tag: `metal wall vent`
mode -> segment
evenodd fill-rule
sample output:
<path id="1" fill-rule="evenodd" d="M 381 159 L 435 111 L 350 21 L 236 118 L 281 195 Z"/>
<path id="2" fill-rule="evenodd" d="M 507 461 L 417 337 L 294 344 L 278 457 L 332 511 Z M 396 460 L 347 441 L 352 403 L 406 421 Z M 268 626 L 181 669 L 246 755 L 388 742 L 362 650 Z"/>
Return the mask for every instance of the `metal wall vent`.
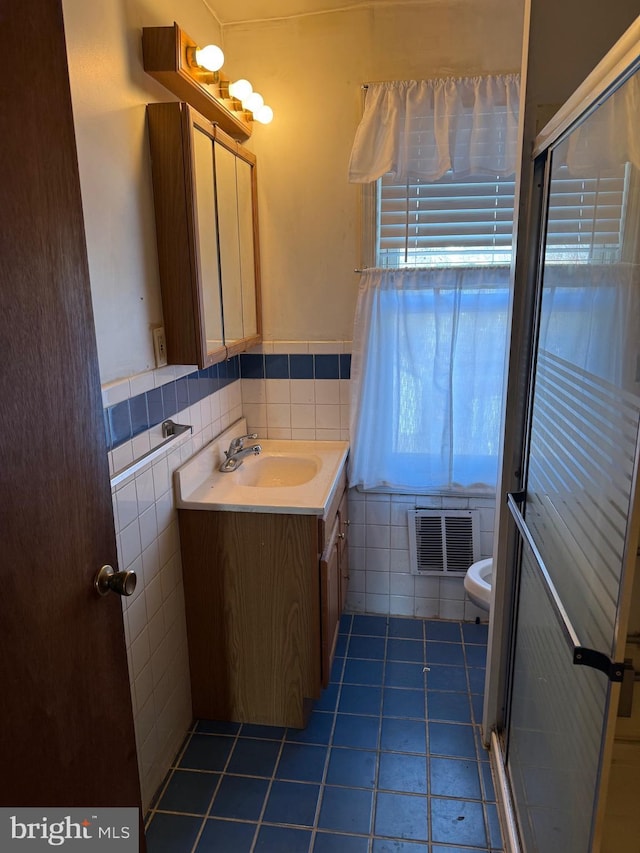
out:
<path id="1" fill-rule="evenodd" d="M 408 511 L 410 558 L 410 567 L 413 574 L 441 576 L 445 574 L 455 576 L 464 575 L 471 564 L 479 559 L 478 510 L 418 510 Z"/>

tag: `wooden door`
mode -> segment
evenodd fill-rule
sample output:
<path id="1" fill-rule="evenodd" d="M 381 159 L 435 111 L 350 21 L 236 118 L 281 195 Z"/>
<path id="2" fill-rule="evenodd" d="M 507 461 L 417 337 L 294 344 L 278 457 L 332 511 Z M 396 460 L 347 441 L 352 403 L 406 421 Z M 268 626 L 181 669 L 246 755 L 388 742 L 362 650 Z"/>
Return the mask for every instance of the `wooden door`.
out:
<path id="1" fill-rule="evenodd" d="M 116 564 L 116 550 L 95 338 L 60 0 L 12 2 L 3 4 L 0 16 L 0 337 L 3 363 L 0 372 L 0 543 L 0 623 L 1 653 L 0 802 L 6 806 L 140 806 L 140 797 L 121 605 L 115 594 L 100 598 L 93 588 L 94 577 L 103 563 Z"/>

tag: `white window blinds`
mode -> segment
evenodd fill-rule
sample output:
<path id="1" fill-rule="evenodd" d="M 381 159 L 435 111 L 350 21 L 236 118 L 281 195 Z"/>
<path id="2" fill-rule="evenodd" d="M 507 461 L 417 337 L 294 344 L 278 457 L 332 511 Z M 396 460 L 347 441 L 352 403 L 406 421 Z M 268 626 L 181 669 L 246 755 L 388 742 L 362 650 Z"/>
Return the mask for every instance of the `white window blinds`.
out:
<path id="1" fill-rule="evenodd" d="M 457 181 L 449 173 L 436 182 L 399 183 L 389 175 L 383 176 L 378 187 L 376 265 L 382 267 L 484 265 L 509 265 L 511 256 L 515 185 L 513 178 L 485 177 Z"/>
<path id="2" fill-rule="evenodd" d="M 624 218 L 631 165 L 618 165 L 607 174 L 582 177 L 572 175 L 568 165 L 555 166 L 552 176 L 546 243 L 546 257 L 551 262 L 582 263 L 591 262 L 611 262 L 620 260 L 624 234 Z"/>
<path id="3" fill-rule="evenodd" d="M 398 182 L 391 174 L 384 175 L 377 184 L 376 266 L 383 267 L 508 265 L 511 259 L 515 185 L 514 177 L 485 176 L 457 181 L 450 172 L 437 181 Z M 550 262 L 567 263 L 605 262 L 619 259 L 623 240 L 625 200 L 627 196 L 630 167 L 621 166 L 606 176 L 574 177 L 565 164 L 554 170 L 547 236 L 547 257 Z"/>

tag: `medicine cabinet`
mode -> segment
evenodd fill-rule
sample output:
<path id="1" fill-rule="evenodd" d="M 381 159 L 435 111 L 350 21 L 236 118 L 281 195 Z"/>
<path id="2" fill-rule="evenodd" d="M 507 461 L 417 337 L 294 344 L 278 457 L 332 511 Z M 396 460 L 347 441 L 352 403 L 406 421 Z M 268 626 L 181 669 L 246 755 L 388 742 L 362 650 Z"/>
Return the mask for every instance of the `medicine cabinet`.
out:
<path id="1" fill-rule="evenodd" d="M 202 369 L 261 342 L 259 263 L 256 186 L 256 160 L 253 154 L 183 102 L 148 104 L 147 109 L 151 155 L 159 266 L 168 361 L 173 364 L 196 364 Z"/>

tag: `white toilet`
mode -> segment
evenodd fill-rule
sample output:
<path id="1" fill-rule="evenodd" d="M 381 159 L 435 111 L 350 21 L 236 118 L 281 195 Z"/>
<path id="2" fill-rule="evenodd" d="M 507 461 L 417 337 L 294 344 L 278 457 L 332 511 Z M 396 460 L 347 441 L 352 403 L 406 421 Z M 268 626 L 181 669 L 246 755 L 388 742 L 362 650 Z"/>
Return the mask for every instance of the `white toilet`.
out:
<path id="1" fill-rule="evenodd" d="M 482 609 L 488 612 L 490 610 L 491 596 L 491 589 L 493 566 L 493 562 L 492 558 L 487 558 L 476 562 L 471 565 L 467 571 L 464 578 L 464 587 L 467 594 L 473 603 Z"/>

